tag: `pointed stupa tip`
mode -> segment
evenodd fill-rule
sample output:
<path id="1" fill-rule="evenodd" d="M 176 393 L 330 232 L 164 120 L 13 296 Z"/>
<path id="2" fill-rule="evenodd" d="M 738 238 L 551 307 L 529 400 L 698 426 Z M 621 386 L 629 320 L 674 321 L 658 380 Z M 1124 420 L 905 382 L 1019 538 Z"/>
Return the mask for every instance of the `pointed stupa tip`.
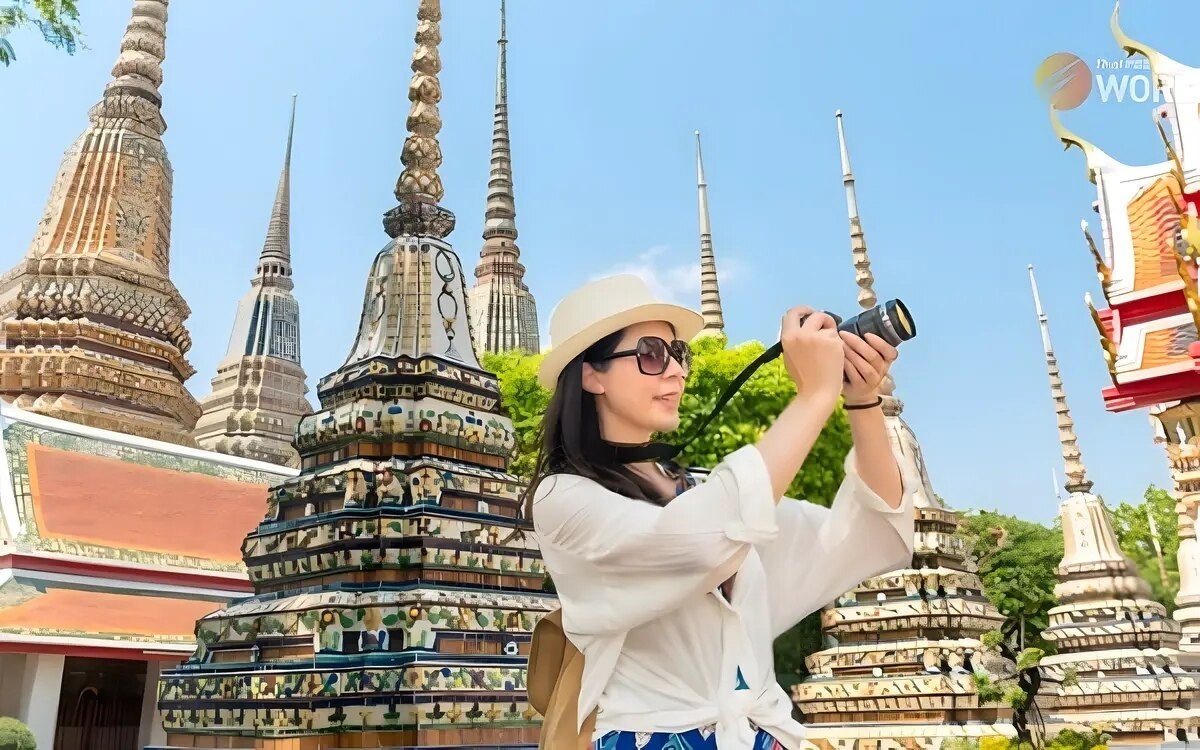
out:
<path id="1" fill-rule="evenodd" d="M 1035 277 L 1033 264 L 1028 264 L 1028 270 L 1032 292 L 1042 337 L 1051 394 L 1055 407 L 1061 450 L 1067 481 L 1064 486 L 1069 493 L 1090 492 L 1093 483 L 1086 478 L 1086 471 L 1077 442 L 1078 442 L 1056 358 L 1050 342 L 1048 320 L 1042 308 Z"/>
<path id="2" fill-rule="evenodd" d="M 704 173 L 701 143 L 701 135 L 699 130 L 695 131 L 696 148 L 697 186 L 706 186 L 706 182 Z M 704 216 L 701 220 L 707 224 L 707 203 L 702 208 Z"/>
<path id="3" fill-rule="evenodd" d="M 103 100 L 92 112 L 92 117 L 116 117 L 127 118 L 149 127 L 160 136 L 167 128 L 161 114 L 162 99 L 159 89 L 163 81 L 162 64 L 165 58 L 165 44 L 167 15 L 167 0 L 134 0 L 130 20 L 121 41 L 119 55 L 111 71 L 112 78 L 105 87 Z"/>
<path id="4" fill-rule="evenodd" d="M 443 95 L 438 75 L 441 69 L 439 53 L 441 9 L 440 0 L 420 0 L 411 66 L 413 73 L 409 85 L 408 98 L 411 104 L 406 121 L 408 135 L 402 148 L 401 161 L 404 167 L 393 192 L 399 204 L 384 214 L 383 224 L 388 236 L 395 238 L 405 235 L 427 235 L 445 239 L 453 230 L 455 221 L 452 213 L 438 205 L 444 196 L 444 187 L 437 170 L 442 162 L 441 148 L 437 138 L 442 126 L 438 105 Z"/>
<path id="5" fill-rule="evenodd" d="M 851 166 L 841 110 L 837 110 L 836 117 L 843 182 L 845 188 L 848 216 L 852 223 L 857 221 L 859 217 L 859 211 L 857 205 L 855 182 Z"/>
<path id="6" fill-rule="evenodd" d="M 290 277 L 290 166 L 292 154 L 297 96 L 293 93 L 284 161 L 280 175 L 276 194 L 272 208 L 266 236 L 259 260 L 258 276 L 281 274 Z"/>

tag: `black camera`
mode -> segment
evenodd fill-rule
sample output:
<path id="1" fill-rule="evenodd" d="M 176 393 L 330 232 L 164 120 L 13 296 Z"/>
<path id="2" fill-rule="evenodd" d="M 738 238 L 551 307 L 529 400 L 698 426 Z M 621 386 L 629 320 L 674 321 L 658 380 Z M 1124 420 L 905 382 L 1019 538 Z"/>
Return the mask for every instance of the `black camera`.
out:
<path id="1" fill-rule="evenodd" d="M 868 333 L 874 333 L 892 346 L 897 346 L 904 341 L 911 339 L 916 335 L 916 325 L 906 306 L 898 299 L 893 299 L 843 321 L 841 317 L 833 313 L 825 312 L 836 320 L 838 330 L 848 332 L 862 338 Z"/>

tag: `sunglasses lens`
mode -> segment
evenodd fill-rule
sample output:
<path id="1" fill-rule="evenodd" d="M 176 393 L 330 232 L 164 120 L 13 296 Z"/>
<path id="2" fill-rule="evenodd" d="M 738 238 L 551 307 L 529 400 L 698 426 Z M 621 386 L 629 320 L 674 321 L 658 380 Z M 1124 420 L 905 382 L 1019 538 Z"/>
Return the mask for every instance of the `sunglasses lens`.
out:
<path id="1" fill-rule="evenodd" d="M 637 354 L 639 368 L 644 374 L 653 375 L 660 375 L 667 369 L 668 353 L 666 342 L 656 337 L 643 337 L 638 341 Z"/>
<path id="2" fill-rule="evenodd" d="M 676 339 L 671 345 L 671 354 L 681 365 L 685 373 L 690 372 L 691 358 L 691 354 L 690 347 L 686 341 Z"/>

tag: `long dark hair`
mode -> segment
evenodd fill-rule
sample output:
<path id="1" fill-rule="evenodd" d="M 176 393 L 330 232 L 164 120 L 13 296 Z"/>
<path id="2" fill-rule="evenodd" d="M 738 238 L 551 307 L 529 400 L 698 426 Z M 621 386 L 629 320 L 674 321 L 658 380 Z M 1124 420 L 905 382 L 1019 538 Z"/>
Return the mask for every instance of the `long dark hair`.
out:
<path id="1" fill-rule="evenodd" d="M 532 519 L 533 497 L 540 483 L 552 474 L 572 474 L 592 479 L 606 488 L 627 497 L 662 505 L 667 501 L 653 485 L 618 461 L 610 445 L 602 440 L 595 396 L 583 388 L 583 363 L 588 362 L 598 370 L 605 370 L 610 362 L 600 360 L 615 351 L 624 334 L 623 329 L 602 338 L 566 365 L 560 374 L 554 392 L 543 417 L 539 450 L 533 474 L 525 494 L 525 517 Z"/>

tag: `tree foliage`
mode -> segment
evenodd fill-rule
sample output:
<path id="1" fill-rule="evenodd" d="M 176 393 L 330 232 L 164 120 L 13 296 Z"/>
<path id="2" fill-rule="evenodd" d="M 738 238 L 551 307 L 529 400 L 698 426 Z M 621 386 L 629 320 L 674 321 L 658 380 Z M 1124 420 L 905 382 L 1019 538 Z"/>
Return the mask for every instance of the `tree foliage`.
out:
<path id="1" fill-rule="evenodd" d="M 78 19 L 77 0 L 11 0 L 8 4 L 0 7 L 0 62 L 7 68 L 16 58 L 13 48 L 7 37 L 15 30 L 23 28 L 32 28 L 40 32 L 46 42 L 73 55 L 80 43 L 81 35 Z"/>
<path id="2" fill-rule="evenodd" d="M 968 551 L 977 561 L 986 594 L 999 611 L 1009 619 L 1024 622 L 1025 644 L 1051 651 L 1053 646 L 1041 639 L 1040 634 L 1048 625 L 1048 610 L 1057 604 L 1054 589 L 1057 582 L 1056 568 L 1065 553 L 1061 531 L 993 511 L 980 511 L 964 515 L 957 534 L 965 542 Z"/>
<path id="3" fill-rule="evenodd" d="M 1137 565 L 1138 570 L 1151 586 L 1151 597 L 1163 604 L 1170 613 L 1174 610 L 1179 584 L 1177 553 L 1179 544 L 1177 515 L 1175 510 L 1176 502 L 1167 491 L 1151 485 L 1146 491 L 1142 502 L 1138 504 L 1123 502 L 1111 510 L 1112 524 L 1122 551 Z M 1152 538 L 1149 518 L 1152 514 L 1163 556 L 1163 565 L 1161 570 Z"/>
<path id="4" fill-rule="evenodd" d="M 36 740 L 30 729 L 23 723 L 17 719 L 9 717 L 0 717 L 0 750 L 36 750 Z"/>

